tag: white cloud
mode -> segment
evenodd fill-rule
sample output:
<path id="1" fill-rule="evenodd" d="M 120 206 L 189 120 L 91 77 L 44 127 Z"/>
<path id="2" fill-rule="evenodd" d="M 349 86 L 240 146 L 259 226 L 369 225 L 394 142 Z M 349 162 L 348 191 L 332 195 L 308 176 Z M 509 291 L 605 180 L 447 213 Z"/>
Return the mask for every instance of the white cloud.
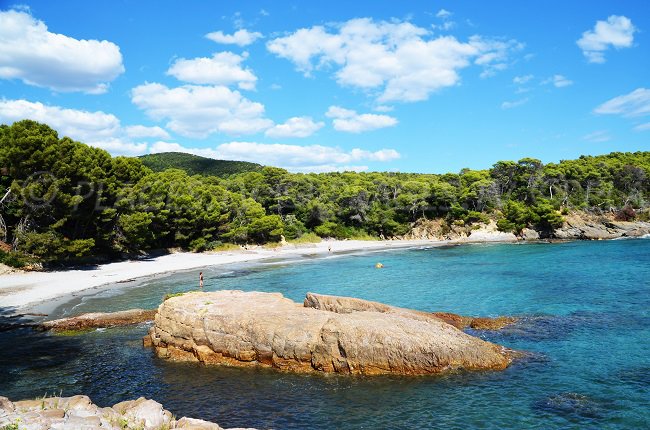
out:
<path id="1" fill-rule="evenodd" d="M 573 84 L 573 82 L 562 75 L 554 75 L 553 78 L 553 82 L 554 86 L 560 88 L 569 86 Z"/>
<path id="2" fill-rule="evenodd" d="M 599 130 L 588 134 L 582 137 L 582 139 L 587 141 L 596 143 L 605 142 L 611 140 L 611 136 L 609 135 L 608 131 L 603 130 Z"/>
<path id="3" fill-rule="evenodd" d="M 314 122 L 311 117 L 292 117 L 283 124 L 278 124 L 271 128 L 265 131 L 265 136 L 273 138 L 281 138 L 296 137 L 303 138 L 308 137 L 324 126 L 324 122 Z"/>
<path id="4" fill-rule="evenodd" d="M 569 86 L 573 84 L 573 81 L 569 80 L 569 79 L 562 75 L 556 74 L 549 78 L 544 80 L 542 83 L 544 85 L 549 84 L 553 84 L 556 88 L 561 88 Z"/>
<path id="5" fill-rule="evenodd" d="M 389 105 L 378 105 L 373 108 L 375 111 L 382 112 L 392 112 L 394 109 L 394 107 Z"/>
<path id="6" fill-rule="evenodd" d="M 617 114 L 629 117 L 642 116 L 650 114 L 650 89 L 642 88 L 637 88 L 637 89 L 627 94 L 616 97 L 602 104 L 594 109 L 594 113 L 599 114 Z"/>
<path id="7" fill-rule="evenodd" d="M 105 149 L 114 154 L 141 154 L 145 152 L 147 147 L 147 143 L 135 143 L 125 136 L 125 131 L 120 126 L 120 121 L 116 116 L 99 111 L 92 112 L 45 105 L 39 102 L 32 102 L 25 100 L 11 100 L 1 99 L 0 104 L 0 122 L 11 123 L 25 119 L 29 119 L 47 124 L 59 132 L 60 136 L 66 136 L 90 145 Z"/>
<path id="8" fill-rule="evenodd" d="M 518 85 L 522 85 L 527 83 L 533 79 L 534 77 L 534 75 L 530 74 L 527 75 L 517 76 L 514 78 L 513 79 L 513 83 Z"/>
<path id="9" fill-rule="evenodd" d="M 224 86 L 201 86 L 187 85 L 174 88 L 170 88 L 158 83 L 148 83 L 135 87 L 132 91 L 132 102 L 154 120 L 168 120 L 165 127 L 183 136 L 199 138 L 204 138 L 214 133 L 224 133 L 234 135 L 250 134 L 262 131 L 272 126 L 273 122 L 264 117 L 264 105 L 248 100 L 239 93 Z"/>
<path id="10" fill-rule="evenodd" d="M 633 128 L 636 131 L 649 131 L 650 129 L 650 122 L 648 122 L 646 123 L 639 124 Z"/>
<path id="11" fill-rule="evenodd" d="M 505 110 L 510 109 L 521 106 L 525 104 L 530 100 L 527 97 L 522 99 L 511 101 L 504 101 L 501 105 L 501 109 Z"/>
<path id="12" fill-rule="evenodd" d="M 450 17 L 451 17 L 452 13 L 451 12 L 444 9 L 440 9 L 436 14 L 436 16 L 437 18 L 446 19 Z"/>
<path id="13" fill-rule="evenodd" d="M 88 40 L 79 40 L 64 35 L 49 32 L 45 23 L 34 18 L 27 13 L 14 10 L 0 11 L 0 79 L 19 79 L 27 84 L 63 92 L 80 91 L 92 94 L 99 94 L 107 91 L 109 83 L 124 71 L 120 50 L 118 46 L 108 41 Z"/>
<path id="14" fill-rule="evenodd" d="M 634 32 L 637 31 L 630 19 L 624 16 L 620 16 L 612 15 L 607 18 L 607 21 L 597 21 L 593 30 L 585 31 L 577 42 L 578 45 L 589 62 L 594 63 L 605 63 L 605 51 L 611 47 L 618 49 L 632 46 Z"/>
<path id="15" fill-rule="evenodd" d="M 220 52 L 215 54 L 210 58 L 203 57 L 191 59 L 186 59 L 182 58 L 175 61 L 166 73 L 171 75 L 182 81 L 195 84 L 203 84 L 224 85 L 237 84 L 239 88 L 249 90 L 254 89 L 257 78 L 249 68 L 242 68 L 241 63 L 249 55 L 245 52 L 242 56 L 229 52 Z"/>
<path id="16" fill-rule="evenodd" d="M 345 132 L 356 133 L 394 126 L 398 123 L 397 119 L 388 115 L 372 114 L 359 114 L 355 111 L 336 106 L 330 106 L 326 113 L 326 117 L 333 118 L 333 126 L 336 130 Z"/>
<path id="17" fill-rule="evenodd" d="M 205 37 L 215 42 L 222 44 L 234 44 L 242 47 L 249 45 L 253 43 L 258 39 L 262 37 L 262 34 L 258 32 L 251 32 L 245 29 L 241 29 L 232 34 L 225 34 L 221 31 L 212 32 L 205 35 Z"/>
<path id="18" fill-rule="evenodd" d="M 134 125 L 125 127 L 125 132 L 129 137 L 140 138 L 147 138 L 145 137 L 164 139 L 169 139 L 170 137 L 166 131 L 160 127 L 156 126 L 151 127 L 140 125 Z"/>
<path id="19" fill-rule="evenodd" d="M 366 166 L 351 165 L 350 163 L 368 161 L 387 162 L 397 159 L 401 156 L 397 151 L 390 149 L 385 149 L 373 152 L 359 149 L 347 151 L 340 148 L 317 145 L 304 146 L 281 144 L 264 144 L 252 142 L 233 142 L 221 144 L 214 148 L 186 148 L 176 143 L 156 142 L 150 148 L 150 152 L 187 152 L 206 157 L 218 159 L 250 161 L 262 164 L 286 168 L 293 171 L 313 172 L 343 170 L 367 170 Z"/>
<path id="20" fill-rule="evenodd" d="M 410 102 L 425 100 L 434 91 L 457 84 L 461 80 L 457 72 L 473 63 L 482 67 L 484 76 L 489 76 L 507 67 L 509 54 L 524 47 L 514 40 L 495 40 L 474 36 L 464 43 L 451 36 L 432 38 L 429 31 L 408 22 L 376 22 L 369 18 L 360 18 L 337 24 L 300 29 L 291 34 L 271 40 L 267 43 L 267 50 L 294 63 L 298 69 L 307 75 L 318 69 L 334 67 L 336 80 L 340 85 L 354 87 L 373 92 L 380 103 L 397 101 Z"/>

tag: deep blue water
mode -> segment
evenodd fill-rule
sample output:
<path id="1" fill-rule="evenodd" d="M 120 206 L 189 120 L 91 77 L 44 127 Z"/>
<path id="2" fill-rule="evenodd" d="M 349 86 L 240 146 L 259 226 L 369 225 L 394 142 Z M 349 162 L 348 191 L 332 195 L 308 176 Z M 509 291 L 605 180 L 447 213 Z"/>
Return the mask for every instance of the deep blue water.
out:
<path id="1" fill-rule="evenodd" d="M 308 291 L 358 297 L 416 309 L 486 316 L 521 315 L 521 322 L 505 331 L 473 333 L 489 340 L 533 354 L 502 372 L 478 372 L 425 377 L 358 377 L 285 374 L 266 369 L 241 369 L 172 363 L 156 358 L 140 345 L 147 326 L 106 330 L 65 337 L 22 330 L 0 333 L 0 393 L 13 399 L 37 397 L 46 393 L 87 394 L 101 406 L 140 396 L 155 398 L 178 417 L 185 415 L 215 421 L 225 427 L 304 428 L 650 428 L 650 239 L 517 245 L 474 245 L 396 251 L 285 263 L 269 263 L 258 267 L 236 266 L 203 269 L 207 290 L 226 289 L 277 291 L 299 302 Z M 198 270 L 169 276 L 158 276 L 119 291 L 109 290 L 65 304 L 55 314 L 156 307 L 165 293 L 195 289 Z M 383 270 L 373 268 L 377 260 L 386 265 Z"/>

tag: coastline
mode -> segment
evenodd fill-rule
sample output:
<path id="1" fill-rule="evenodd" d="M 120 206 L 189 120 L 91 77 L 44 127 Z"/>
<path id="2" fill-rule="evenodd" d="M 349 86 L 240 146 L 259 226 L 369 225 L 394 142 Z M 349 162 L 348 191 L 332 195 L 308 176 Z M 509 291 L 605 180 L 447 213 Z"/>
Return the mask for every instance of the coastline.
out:
<path id="1" fill-rule="evenodd" d="M 38 307 L 40 311 L 46 308 L 53 308 L 63 299 L 84 291 L 110 285 L 117 287 L 151 276 L 206 267 L 242 263 L 251 263 L 278 259 L 287 260 L 304 257 L 323 257 L 329 255 L 339 255 L 354 252 L 366 252 L 427 246 L 441 246 L 453 243 L 468 243 L 466 242 L 435 240 L 397 240 L 375 241 L 347 240 L 343 241 L 331 240 L 312 244 L 288 245 L 272 249 L 261 247 L 245 250 L 196 253 L 188 252 L 179 252 L 148 258 L 108 263 L 86 268 L 47 272 L 14 272 L 0 275 L 0 311 L 5 315 L 25 313 Z"/>

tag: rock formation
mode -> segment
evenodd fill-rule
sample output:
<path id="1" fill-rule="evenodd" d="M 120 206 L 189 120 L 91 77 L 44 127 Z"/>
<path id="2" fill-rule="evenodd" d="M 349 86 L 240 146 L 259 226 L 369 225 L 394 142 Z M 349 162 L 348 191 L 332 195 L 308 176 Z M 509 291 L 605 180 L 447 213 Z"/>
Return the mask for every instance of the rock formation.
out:
<path id="1" fill-rule="evenodd" d="M 518 318 L 502 316 L 493 318 L 487 317 L 480 317 L 462 316 L 457 314 L 442 312 L 436 312 L 430 313 L 414 310 L 402 308 L 356 298 L 324 295 L 312 293 L 308 293 L 304 302 L 304 306 L 338 313 L 349 313 L 363 311 L 371 311 L 375 312 L 405 315 L 412 318 L 428 320 L 434 319 L 442 321 L 459 329 L 470 328 L 478 330 L 498 330 L 516 322 Z"/>
<path id="2" fill-rule="evenodd" d="M 131 309 L 131 310 L 120 311 L 111 313 L 87 313 L 76 316 L 44 322 L 38 327 L 44 330 L 62 331 L 67 330 L 81 330 L 95 328 L 102 328 L 129 325 L 153 320 L 156 310 Z"/>
<path id="3" fill-rule="evenodd" d="M 613 239 L 621 237 L 639 237 L 650 233 L 650 223 L 639 221 L 616 221 L 611 215 L 607 216 L 595 216 L 582 213 L 573 213 L 565 217 L 565 224 L 553 232 L 554 237 L 560 239 L 583 239 L 592 240 Z"/>
<path id="4" fill-rule="evenodd" d="M 371 375 L 392 373 L 413 375 L 439 373 L 457 369 L 478 370 L 502 370 L 512 362 L 513 352 L 505 348 L 466 334 L 455 327 L 427 313 L 391 307 L 383 304 L 354 299 L 308 294 L 304 306 L 294 302 L 277 293 L 230 291 L 220 291 L 208 293 L 196 292 L 168 299 L 161 304 L 150 332 L 151 341 L 158 355 L 173 360 L 244 366 L 267 366 L 279 369 L 300 372 L 330 372 Z M 347 311 L 339 312 L 342 308 L 333 308 L 336 303 L 342 303 Z"/>
<path id="5" fill-rule="evenodd" d="M 32 430 L 67 429 L 105 429 L 110 430 L 133 429 L 153 430 L 166 429 L 221 430 L 222 428 L 216 424 L 202 420 L 189 418 L 174 419 L 172 413 L 163 409 L 162 404 L 141 397 L 136 400 L 121 402 L 111 407 L 102 408 L 92 403 L 87 396 L 80 395 L 71 397 L 57 397 L 11 402 L 7 397 L 0 397 L 0 429 L 11 429 L 15 428 Z"/>

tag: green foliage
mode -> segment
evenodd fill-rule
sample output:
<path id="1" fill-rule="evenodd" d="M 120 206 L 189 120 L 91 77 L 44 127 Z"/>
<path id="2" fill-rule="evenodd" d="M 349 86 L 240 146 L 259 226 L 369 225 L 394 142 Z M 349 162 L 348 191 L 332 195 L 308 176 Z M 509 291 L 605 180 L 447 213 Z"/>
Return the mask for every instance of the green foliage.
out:
<path id="1" fill-rule="evenodd" d="M 63 137 L 44 124 L 26 120 L 0 126 L 0 191 L 11 190 L 0 211 L 5 226 L 0 235 L 13 251 L 0 254 L 0 259 L 16 267 L 36 261 L 70 263 L 93 256 L 109 257 L 175 247 L 200 251 L 229 247 L 233 244 L 260 244 L 278 242 L 282 234 L 290 241 L 310 241 L 328 237 L 340 239 L 393 237 L 407 233 L 414 222 L 424 218 L 443 218 L 445 227 L 460 226 L 471 228 L 495 218 L 500 230 L 518 232 L 527 227 L 550 230 L 560 225 L 570 210 L 585 210 L 597 213 L 617 213 L 625 207 L 639 219 L 647 219 L 650 194 L 650 152 L 616 153 L 543 165 L 539 160 L 526 158 L 516 161 L 500 161 L 488 170 L 464 170 L 443 175 L 379 172 L 364 173 L 340 172 L 317 174 L 292 174 L 283 169 L 246 163 L 213 160 L 179 153 L 149 155 L 138 158 L 112 157 L 106 152 Z"/>
<path id="2" fill-rule="evenodd" d="M 143 164 L 155 172 L 161 172 L 168 169 L 179 169 L 184 171 L 189 175 L 196 175 L 226 177 L 240 173 L 258 171 L 262 169 L 261 165 L 254 163 L 240 161 L 218 160 L 203 157 L 185 153 L 172 152 L 167 153 L 149 154 L 138 157 Z"/>

